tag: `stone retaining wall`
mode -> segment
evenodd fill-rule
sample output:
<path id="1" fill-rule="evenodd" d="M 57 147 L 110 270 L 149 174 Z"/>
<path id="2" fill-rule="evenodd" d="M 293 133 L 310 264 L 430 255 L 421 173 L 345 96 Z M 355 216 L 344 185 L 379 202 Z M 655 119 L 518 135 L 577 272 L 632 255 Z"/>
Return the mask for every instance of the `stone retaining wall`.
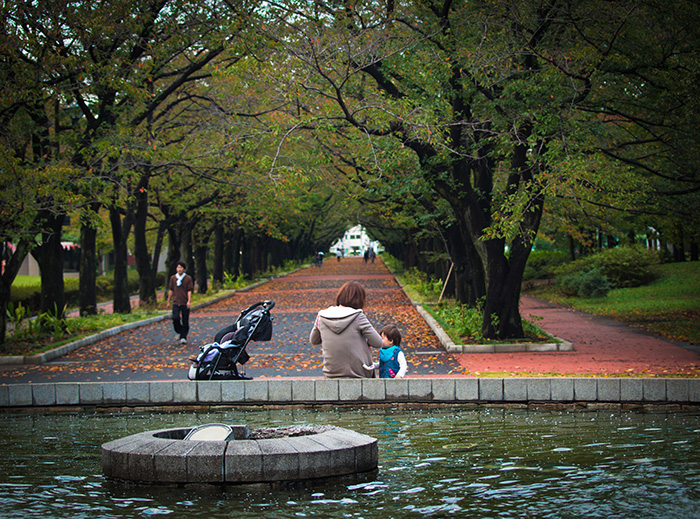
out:
<path id="1" fill-rule="evenodd" d="M 411 402 L 416 403 L 477 403 L 492 404 L 515 403 L 562 403 L 677 404 L 700 405 L 700 379 L 658 378 L 445 378 L 415 377 L 400 380 L 392 379 L 258 379 L 242 381 L 191 381 L 55 383 L 13 384 L 0 386 L 0 409 L 7 411 L 20 408 L 64 406 L 99 406 L 103 407 L 196 405 L 327 404 L 341 403 L 350 404 Z"/>

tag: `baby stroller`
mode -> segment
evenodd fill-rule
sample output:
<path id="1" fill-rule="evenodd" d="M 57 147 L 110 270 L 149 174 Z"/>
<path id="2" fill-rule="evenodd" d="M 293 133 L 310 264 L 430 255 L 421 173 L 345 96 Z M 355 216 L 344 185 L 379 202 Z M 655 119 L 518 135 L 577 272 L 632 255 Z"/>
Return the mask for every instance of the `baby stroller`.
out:
<path id="1" fill-rule="evenodd" d="M 242 311 L 234 323 L 222 329 L 215 335 L 213 343 L 200 347 L 200 353 L 195 359 L 191 359 L 193 363 L 189 370 L 188 376 L 189 380 L 248 380 L 252 378 L 239 373 L 236 364 L 245 364 L 250 358 L 246 351 L 246 347 L 250 341 L 269 341 L 272 336 L 272 318 L 269 311 L 275 306 L 274 301 L 266 300 L 254 304 Z"/>

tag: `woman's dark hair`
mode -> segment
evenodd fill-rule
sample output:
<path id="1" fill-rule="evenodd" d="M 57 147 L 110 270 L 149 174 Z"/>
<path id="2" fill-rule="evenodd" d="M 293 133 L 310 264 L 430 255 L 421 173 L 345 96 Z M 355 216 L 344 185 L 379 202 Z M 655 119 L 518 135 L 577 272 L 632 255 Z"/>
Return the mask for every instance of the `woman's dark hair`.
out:
<path id="1" fill-rule="evenodd" d="M 363 309 L 366 299 L 365 289 L 357 282 L 351 281 L 352 282 L 347 282 L 342 286 L 337 294 L 335 302 L 336 306 L 344 306 L 359 309 Z"/>
<path id="2" fill-rule="evenodd" d="M 183 261 L 178 261 L 176 265 L 179 266 L 181 266 L 186 269 L 186 263 Z"/>
<path id="3" fill-rule="evenodd" d="M 379 334 L 383 335 L 387 338 L 392 341 L 392 344 L 396 346 L 400 346 L 401 340 L 401 334 L 397 326 L 389 324 L 391 325 L 387 325 L 380 330 Z"/>

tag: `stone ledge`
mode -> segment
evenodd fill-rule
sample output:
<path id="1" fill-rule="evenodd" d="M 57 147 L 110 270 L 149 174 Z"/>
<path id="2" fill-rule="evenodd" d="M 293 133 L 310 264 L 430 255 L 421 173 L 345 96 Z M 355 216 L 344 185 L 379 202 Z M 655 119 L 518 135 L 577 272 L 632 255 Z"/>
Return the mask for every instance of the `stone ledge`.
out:
<path id="1" fill-rule="evenodd" d="M 574 402 L 647 403 L 700 405 L 700 379 L 664 378 L 515 377 L 509 378 L 436 377 L 409 377 L 402 380 L 384 379 L 262 379 L 238 381 L 89 382 L 16 384 L 0 385 L 0 411 L 10 412 L 22 408 L 101 407 L 156 407 L 206 405 L 277 405 L 399 403 L 483 403 Z"/>
<path id="2" fill-rule="evenodd" d="M 420 305 L 415 305 L 416 309 L 426 322 L 437 337 L 446 352 L 451 353 L 503 353 L 526 352 L 557 352 L 574 351 L 573 344 L 557 337 L 554 338 L 562 342 L 548 343 L 505 343 L 473 344 L 457 345 L 442 328 L 432 315 L 428 312 Z"/>

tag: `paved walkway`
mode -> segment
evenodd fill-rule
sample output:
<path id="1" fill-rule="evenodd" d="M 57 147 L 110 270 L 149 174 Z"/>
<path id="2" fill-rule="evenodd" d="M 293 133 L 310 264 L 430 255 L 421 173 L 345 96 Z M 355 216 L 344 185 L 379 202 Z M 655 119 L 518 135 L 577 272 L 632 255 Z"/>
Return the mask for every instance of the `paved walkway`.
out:
<path id="1" fill-rule="evenodd" d="M 366 265 L 360 258 L 345 258 L 340 262 L 329 258 L 321 268 L 310 267 L 264 284 L 193 312 L 191 316 L 191 330 L 188 346 L 178 344 L 169 320 L 146 325 L 81 348 L 51 362 L 37 366 L 4 366 L 0 372 L 0 384 L 35 382 L 184 380 L 190 364 L 189 359 L 197 354 L 198 346 L 211 342 L 216 332 L 234 321 L 242 310 L 259 300 L 272 299 L 277 303 L 272 311 L 274 329 L 272 341 L 252 343 L 247 347 L 251 358 L 244 368 L 248 375 L 257 378 L 294 377 L 322 377 L 320 347 L 311 346 L 308 340 L 312 322 L 318 310 L 331 304 L 339 287 L 348 280 L 359 280 L 368 292 L 367 316 L 377 329 L 389 323 L 397 323 L 404 337 L 403 344 L 409 364 L 409 377 L 478 376 L 487 372 L 512 373 L 581 374 L 684 374 L 696 377 L 700 372 L 700 353 L 620 323 L 571 311 L 531 298 L 523 298 L 522 315 L 542 317 L 539 323 L 544 329 L 573 343 L 574 352 L 544 353 L 446 354 L 437 339 L 380 260 Z"/>

